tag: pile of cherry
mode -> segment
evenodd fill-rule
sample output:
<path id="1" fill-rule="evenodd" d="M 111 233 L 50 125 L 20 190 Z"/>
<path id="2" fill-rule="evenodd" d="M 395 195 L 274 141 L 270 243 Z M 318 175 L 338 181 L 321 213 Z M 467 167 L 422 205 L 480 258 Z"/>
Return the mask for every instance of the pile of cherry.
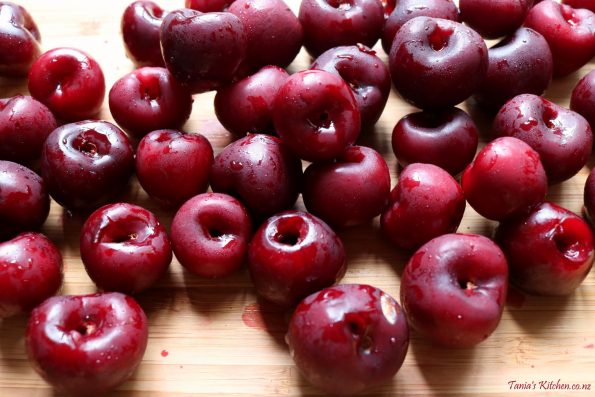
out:
<path id="1" fill-rule="evenodd" d="M 434 344 L 469 348 L 488 338 L 500 321 L 509 281 L 527 293 L 546 295 L 572 294 L 589 272 L 594 256 L 592 231 L 581 217 L 545 199 L 548 187 L 573 177 L 586 164 L 594 144 L 590 123 L 595 123 L 595 72 L 586 75 L 572 92 L 571 111 L 540 97 L 553 78 L 571 74 L 595 56 L 595 13 L 555 2 L 460 0 L 460 11 L 451 0 L 341 0 L 303 0 L 298 19 L 282 0 L 186 0 L 186 8 L 167 13 L 150 1 L 137 1 L 125 9 L 121 28 L 128 55 L 141 67 L 118 80 L 109 91 L 109 108 L 118 126 L 93 119 L 104 101 L 105 83 L 99 63 L 80 50 L 62 47 L 41 54 L 38 27 L 24 8 L 8 2 L 0 2 L 0 75 L 27 76 L 30 95 L 0 100 L 0 303 L 0 318 L 32 310 L 26 333 L 27 352 L 35 369 L 58 390 L 73 395 L 106 392 L 126 380 L 142 360 L 148 337 L 147 317 L 131 296 L 151 287 L 167 270 L 173 254 L 187 270 L 202 277 L 225 277 L 247 262 L 257 293 L 265 299 L 294 311 L 286 338 L 294 361 L 308 381 L 330 394 L 352 394 L 387 381 L 399 370 L 407 353 L 409 325 Z M 378 215 L 383 233 L 395 247 L 413 253 L 401 279 L 401 307 L 392 297 L 369 285 L 334 285 L 346 271 L 346 253 L 334 229 L 367 223 Z M 62 284 L 62 258 L 57 246 L 37 231 L 48 217 L 50 196 L 67 210 L 89 215 L 79 236 L 81 257 L 88 274 L 102 293 L 85 296 L 54 296 Z M 370 130 L 382 114 L 390 92 L 391 80 L 402 98 L 424 110 L 399 120 L 392 135 L 393 148 L 402 169 L 397 186 L 391 191 L 389 167 L 374 148 L 354 145 L 361 131 Z M 219 121 L 238 138 L 216 156 L 207 138 L 178 131 L 190 116 L 193 94 L 217 90 L 214 106 Z M 150 197 L 176 212 L 169 235 L 152 212 L 131 203 L 115 203 L 134 173 Z M 454 106 L 471 97 L 488 111 L 497 111 L 493 125 L 494 139 L 476 154 L 479 134 L 471 117 Z M 467 202 L 483 217 L 500 222 L 493 240 L 480 235 L 456 234 Z M 316 59 L 309 70 L 289 75 L 285 70 L 303 46 Z M 590 175 L 584 192 L 587 214 L 595 211 L 595 174 Z M 390 60 L 388 68 L 371 48 L 380 37 Z M 301 193 L 308 213 L 291 209 Z M 488 50 L 483 38 L 506 38 Z M 595 7 L 592 1 L 566 1 L 566 4 Z M 302 159 L 310 163 L 302 172 Z"/>

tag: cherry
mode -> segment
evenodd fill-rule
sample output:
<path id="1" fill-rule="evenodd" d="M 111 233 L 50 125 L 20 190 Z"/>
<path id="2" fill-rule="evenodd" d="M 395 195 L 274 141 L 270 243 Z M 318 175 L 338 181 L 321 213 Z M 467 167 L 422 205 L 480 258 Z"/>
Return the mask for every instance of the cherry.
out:
<path id="1" fill-rule="evenodd" d="M 369 221 L 381 213 L 387 205 L 390 188 L 390 174 L 387 164 L 380 154 L 373 149 L 362 146 L 352 146 L 333 162 L 315 163 L 308 166 L 304 174 L 303 193 L 304 203 L 308 211 L 324 220 L 335 227 L 342 227 L 358 225 Z"/>
<path id="2" fill-rule="evenodd" d="M 362 129 L 370 129 L 379 119 L 386 105 L 390 91 L 391 85 L 390 73 L 384 62 L 378 57 L 374 51 L 362 45 L 336 47 L 326 51 L 317 58 L 312 65 L 311 69 L 323 70 L 340 76 L 351 88 L 360 112 Z"/>
<path id="3" fill-rule="evenodd" d="M 513 137 L 501 137 L 487 144 L 478 154 L 472 164 L 467 167 L 462 176 L 462 185 L 467 201 L 479 214 L 489 219 L 500 221 L 504 219 L 524 213 L 543 201 L 547 192 L 547 177 L 538 153 L 521 140 Z"/>
<path id="4" fill-rule="evenodd" d="M 451 108 L 442 111 L 432 112 L 426 111 L 414 113 L 404 116 L 395 126 L 392 133 L 392 147 L 399 163 L 404 166 L 414 163 L 427 163 L 437 165 L 453 175 L 459 174 L 474 158 L 478 144 L 478 131 L 474 122 L 464 111 L 457 108 Z"/>
<path id="5" fill-rule="evenodd" d="M 488 107 L 498 108 L 511 98 L 521 94 L 531 94 L 542 95 L 551 82 L 553 70 L 553 64 L 551 52 L 548 44 L 542 35 L 531 29 L 522 27 L 489 49 L 489 65 L 487 74 L 478 91 L 474 94 L 474 98 L 481 104 Z"/>
<path id="6" fill-rule="evenodd" d="M 257 71 L 265 66 L 272 65 L 286 67 L 292 62 L 299 52 L 302 46 L 303 34 L 302 27 L 299 20 L 283 0 L 235 0 L 227 11 L 237 16 L 243 24 L 245 29 L 247 42 L 246 57 L 240 68 L 241 73 L 246 75 Z"/>
<path id="7" fill-rule="evenodd" d="M 0 4 L 0 76 L 17 77 L 27 76 L 32 65 L 39 56 L 41 52 L 40 47 L 41 38 L 40 33 L 36 24 L 32 17 L 25 8 L 12 2 L 2 1 Z"/>
<path id="8" fill-rule="evenodd" d="M 482 236 L 469 234 L 446 234 L 430 241 L 423 246 L 411 257 L 404 270 L 401 279 L 401 300 L 411 327 L 431 342 L 447 347 L 468 348 L 474 346 L 488 338 L 499 324 L 506 299 L 508 283 L 508 268 L 506 258 L 498 246 L 488 238 Z"/>
<path id="9" fill-rule="evenodd" d="M 558 183 L 568 179 L 578 173 L 586 163 L 591 153 L 593 144 L 593 134 L 587 121 L 577 113 L 573 112 L 543 98 L 532 94 L 523 94 L 515 97 L 506 103 L 498 113 L 493 124 L 494 131 L 500 136 L 510 136 L 521 139 L 538 152 L 550 184 Z"/>
<path id="10" fill-rule="evenodd" d="M 28 87 L 32 97 L 46 105 L 54 114 L 58 118 L 67 121 L 77 121 L 96 116 L 99 112 L 105 95 L 105 82 L 103 73 L 98 63 L 89 55 L 79 50 L 72 48 L 56 48 L 45 53 L 33 64 L 29 73 L 29 80 Z"/>
<path id="11" fill-rule="evenodd" d="M 570 6 L 562 4 L 552 0 L 544 0 L 530 10 L 525 21 L 525 26 L 533 29 L 542 34 L 548 43 L 552 53 L 553 60 L 554 76 L 561 77 L 569 74 L 577 70 L 588 62 L 595 54 L 595 13 L 585 9 L 575 9 Z"/>
<path id="12" fill-rule="evenodd" d="M 260 134 L 254 134 L 242 138 L 223 149 L 215 158 L 210 174 L 210 184 L 214 192 L 226 193 L 236 197 L 242 201 L 256 220 L 262 220 L 278 212 L 291 208 L 296 201 L 301 188 L 302 170 L 301 163 L 278 138 Z"/>
<path id="13" fill-rule="evenodd" d="M 259 295 L 281 306 L 293 306 L 310 294 L 330 286 L 342 278 L 346 268 L 346 254 L 341 240 L 330 227 L 321 220 L 308 213 L 300 211 L 285 211 L 266 220 L 255 233 L 248 248 L 248 264 L 251 278 Z"/>
<path id="14" fill-rule="evenodd" d="M 501 223 L 496 232 L 496 240 L 505 253 L 509 264 L 511 282 L 521 290 L 531 294 L 548 295 L 566 295 L 572 293 L 580 284 L 587 275 L 592 266 L 595 257 L 593 235 L 587 223 L 577 215 L 553 203 L 544 202 L 526 215 Z"/>
<path id="15" fill-rule="evenodd" d="M 150 133 L 141 140 L 137 149 L 136 158 L 136 173 L 139 181 L 144 190 L 153 198 L 168 206 L 177 207 L 195 195 L 206 192 L 209 184 L 209 173 L 213 163 L 213 150 L 209 141 L 203 136 L 199 134 L 188 134 L 173 130 L 158 130 Z"/>
<path id="16" fill-rule="evenodd" d="M 126 381 L 133 373 L 140 363 L 146 348 L 148 339 L 148 327 L 146 315 L 134 299 L 119 293 L 106 293 L 102 294 L 52 297 L 32 311 L 27 327 L 25 342 L 28 356 L 35 370 L 58 391 L 73 396 L 87 396 L 91 393 L 96 394 L 104 394 Z"/>
<path id="17" fill-rule="evenodd" d="M 31 310 L 58 291 L 62 283 L 62 258 L 59 250 L 50 240 L 40 233 L 26 232 L 11 239 L 0 243 L 0 319 Z"/>
<path id="18" fill-rule="evenodd" d="M 133 149 L 128 138 L 119 128 L 108 122 L 87 120 L 62 126 L 52 132 L 48 137 L 43 147 L 41 161 L 42 177 L 46 183 L 51 196 L 61 205 L 70 210 L 83 210 L 96 208 L 111 200 L 125 188 L 134 169 L 134 160 Z"/>
<path id="19" fill-rule="evenodd" d="M 47 219 L 50 207 L 50 199 L 44 182 L 41 177 L 29 169 L 19 164 L 8 161 L 0 161 L 0 240 L 13 237 L 20 232 L 38 230 Z"/>
<path id="20" fill-rule="evenodd" d="M 399 0 L 396 4 L 396 6 L 386 21 L 382 35 L 382 46 L 385 52 L 389 55 L 393 40 L 398 30 L 408 21 L 418 16 L 422 16 L 452 20 L 458 22 L 460 21 L 459 11 L 455 3 L 451 0 Z"/>
<path id="21" fill-rule="evenodd" d="M 348 395 L 358 393 L 391 380 L 400 368 L 408 351 L 409 335 L 406 317 L 396 300 L 384 292 L 369 285 L 352 284 L 332 287 L 313 294 L 303 300 L 296 309 L 291 319 L 286 339 L 289 345 L 291 355 L 296 365 L 305 378 L 316 387 L 327 393 L 335 395 Z"/>
<path id="22" fill-rule="evenodd" d="M 275 97 L 272 110 L 275 129 L 288 147 L 302 159 L 315 162 L 331 160 L 343 154 L 348 146 L 352 145 L 360 134 L 360 115 L 356 101 L 350 88 L 340 77 L 324 71 L 316 70 L 310 70 L 294 74 L 288 78 Z"/>
<path id="23" fill-rule="evenodd" d="M 0 99 L 0 159 L 14 161 L 26 165 L 33 163 L 40 157 L 43 144 L 48 135 L 58 126 L 53 114 L 46 106 L 29 96 L 16 95 L 10 98 Z"/>
<path id="24" fill-rule="evenodd" d="M 492 39 L 511 34 L 522 25 L 529 11 L 533 5 L 533 0 L 459 0 L 461 19 L 468 25 L 484 37 Z"/>
<path id="25" fill-rule="evenodd" d="M 167 69 L 159 67 L 143 67 L 132 72 L 119 79 L 112 87 L 109 94 L 109 107 L 115 121 L 126 131 L 139 138 L 154 130 L 169 128 L 180 128 L 188 119 L 192 110 L 192 97 L 190 93 L 175 81 L 172 75 Z"/>
<path id="26" fill-rule="evenodd" d="M 272 107 L 276 94 L 289 76 L 285 70 L 275 66 L 266 66 L 253 75 L 226 86 L 217 91 L 214 101 L 215 112 L 218 119 L 224 127 L 235 135 L 242 136 L 248 133 L 274 133 L 274 128 L 272 118 Z"/>
<path id="27" fill-rule="evenodd" d="M 247 37 L 242 21 L 236 16 L 227 12 L 215 12 L 203 13 L 189 9 L 171 11 L 164 19 L 161 28 L 160 38 L 162 51 L 166 66 L 177 81 L 187 86 L 192 93 L 198 93 L 215 90 L 232 80 L 246 55 Z"/>
<path id="28" fill-rule="evenodd" d="M 488 50 L 481 36 L 471 29 L 459 23 L 443 19 L 424 17 L 417 17 L 405 23 L 398 31 L 394 39 L 389 57 L 389 64 L 394 85 L 403 98 L 412 104 L 423 109 L 441 109 L 454 106 L 471 96 L 480 86 L 486 74 L 488 66 Z"/>
<path id="29" fill-rule="evenodd" d="M 135 1 L 126 7 L 121 20 L 121 28 L 124 45 L 128 57 L 134 62 L 139 65 L 148 66 L 164 66 L 164 61 L 161 51 L 159 37 L 161 25 L 166 13 L 160 6 L 152 1 L 143 0 L 139 1 Z"/>
<path id="30" fill-rule="evenodd" d="M 384 15 L 385 11 L 382 2 L 378 0 L 303 0 L 300 5 L 299 17 L 304 33 L 304 47 L 314 58 L 329 49 L 340 46 L 353 45 L 360 43 L 370 48 L 374 46 L 381 34 L 385 19 Z"/>
<path id="31" fill-rule="evenodd" d="M 123 203 L 116 203 L 102 207 L 90 215 L 83 226 L 80 239 L 80 253 L 87 272 L 95 284 L 102 290 L 135 294 L 150 288 L 166 271 L 172 259 L 172 251 L 165 227 L 160 224 L 155 215 L 143 208 L 135 205 Z"/>
<path id="32" fill-rule="evenodd" d="M 227 276 L 237 270 L 243 263 L 246 257 L 248 244 L 251 236 L 252 228 L 251 220 L 245 207 L 236 199 L 228 195 L 219 193 L 206 193 L 194 197 L 186 202 L 177 212 L 172 222 L 171 233 L 172 246 L 176 257 L 187 270 L 202 277 L 214 278 Z"/>
<path id="33" fill-rule="evenodd" d="M 588 73 L 577 83 L 572 92 L 570 104 L 570 109 L 582 115 L 589 123 L 592 130 L 595 125 L 595 70 Z"/>
<path id="34" fill-rule="evenodd" d="M 392 190 L 388 207 L 382 214 L 380 222 L 383 233 L 387 239 L 399 248 L 410 251 L 418 248 L 430 240 L 441 235 L 455 232 L 459 226 L 465 210 L 466 204 L 462 188 L 451 175 L 439 167 L 429 164 L 422 164 L 416 163 L 405 167 L 400 176 L 396 187 Z"/>

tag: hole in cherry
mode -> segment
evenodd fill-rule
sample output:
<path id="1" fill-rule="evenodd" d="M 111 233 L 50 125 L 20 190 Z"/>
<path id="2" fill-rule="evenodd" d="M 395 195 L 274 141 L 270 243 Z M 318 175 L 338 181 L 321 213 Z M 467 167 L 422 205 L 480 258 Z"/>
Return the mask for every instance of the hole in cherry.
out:
<path id="1" fill-rule="evenodd" d="M 544 123 L 548 128 L 553 129 L 557 128 L 556 119 L 559 113 L 550 106 L 545 106 L 543 111 L 542 118 Z"/>
<path id="2" fill-rule="evenodd" d="M 224 233 L 217 229 L 213 228 L 212 228 L 208 230 L 208 233 L 209 237 L 214 238 L 220 238 Z"/>
<path id="3" fill-rule="evenodd" d="M 458 280 L 459 287 L 462 289 L 472 291 L 476 289 L 477 287 L 477 285 L 471 281 L 463 280 Z"/>
<path id="4" fill-rule="evenodd" d="M 90 156 L 94 156 L 97 155 L 98 149 L 97 145 L 94 143 L 88 140 L 84 139 L 83 138 L 78 147 L 79 151 Z"/>
<path id="5" fill-rule="evenodd" d="M 137 239 L 138 238 L 138 234 L 136 233 L 129 233 L 131 234 L 120 235 L 122 236 L 118 236 L 112 241 L 115 243 L 123 243 L 129 241 L 133 241 Z"/>
<path id="6" fill-rule="evenodd" d="M 321 130 L 328 129 L 333 126 L 333 122 L 330 115 L 328 111 L 323 111 L 316 114 L 309 118 L 308 121 L 312 127 Z"/>
<path id="7" fill-rule="evenodd" d="M 567 219 L 557 227 L 553 239 L 557 249 L 562 255 L 569 259 L 574 260 L 581 261 L 588 250 L 585 244 L 580 239 L 577 234 L 573 232 L 574 228 L 579 226 L 580 221 L 576 219 L 576 227 L 573 219 Z"/>
<path id="8" fill-rule="evenodd" d="M 324 128 L 329 128 L 331 124 L 330 115 L 326 112 L 322 112 L 319 117 L 319 121 L 317 124 L 319 127 Z"/>
<path id="9" fill-rule="evenodd" d="M 347 326 L 350 332 L 354 335 L 361 335 L 362 331 L 360 325 L 355 321 L 348 321 L 347 324 Z"/>
<path id="10" fill-rule="evenodd" d="M 366 354 L 370 354 L 372 350 L 372 348 L 373 342 L 371 337 L 367 335 L 365 335 L 361 340 L 359 344 L 359 349 L 361 353 Z"/>
<path id="11" fill-rule="evenodd" d="M 147 10 L 150 16 L 155 19 L 160 19 L 162 18 L 164 14 L 164 10 L 159 7 L 155 6 L 150 6 L 152 7 L 148 7 Z"/>
<path id="12" fill-rule="evenodd" d="M 94 333 L 97 327 L 96 323 L 89 317 L 91 316 L 86 316 L 83 320 L 81 324 L 76 328 L 76 332 L 84 336 Z"/>
<path id="13" fill-rule="evenodd" d="M 566 5 L 562 5 L 561 8 L 561 13 L 563 17 L 568 24 L 572 26 L 577 26 L 580 22 L 580 18 L 577 16 L 572 7 Z"/>
<path id="14" fill-rule="evenodd" d="M 276 239 L 279 243 L 291 246 L 293 246 L 297 245 L 300 239 L 300 236 L 298 232 L 291 232 L 289 233 L 279 233 L 276 237 Z"/>
<path id="15" fill-rule="evenodd" d="M 438 26 L 436 26 L 432 33 L 428 36 L 428 40 L 431 48 L 435 51 L 440 51 L 444 49 L 444 48 L 448 46 L 450 36 L 452 35 L 453 31 L 452 29 L 444 29 Z"/>
<path id="16" fill-rule="evenodd" d="M 353 0 L 327 0 L 328 4 L 333 7 L 338 9 L 344 11 L 350 10 L 353 6 Z"/>
<path id="17" fill-rule="evenodd" d="M 142 92 L 143 99 L 149 101 L 155 100 L 159 98 L 160 92 L 158 88 L 159 87 L 155 87 L 148 85 L 149 86 L 145 86 Z"/>

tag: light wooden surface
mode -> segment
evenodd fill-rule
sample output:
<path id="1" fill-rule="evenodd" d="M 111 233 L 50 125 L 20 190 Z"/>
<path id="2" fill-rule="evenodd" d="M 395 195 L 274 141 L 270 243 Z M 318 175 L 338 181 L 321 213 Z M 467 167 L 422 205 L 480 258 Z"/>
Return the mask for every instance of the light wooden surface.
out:
<path id="1" fill-rule="evenodd" d="M 295 368 L 283 340 L 289 314 L 258 303 L 246 270 L 220 281 L 205 280 L 185 273 L 175 259 L 167 276 L 152 290 L 138 297 L 150 320 L 150 339 L 143 362 L 134 376 L 113 394 L 119 396 L 234 395 L 315 395 L 320 393 L 308 385 Z M 591 274 L 572 296 L 565 298 L 534 298 L 512 292 L 498 329 L 486 342 L 471 350 L 446 350 L 431 346 L 413 332 L 409 352 L 403 367 L 390 384 L 372 391 L 372 395 L 510 395 L 522 392 L 509 389 L 509 382 L 556 381 L 563 383 L 590 383 L 592 391 L 550 392 L 537 389 L 532 395 L 595 395 L 595 275 Z M 42 34 L 44 51 L 61 46 L 77 47 L 91 54 L 103 67 L 108 88 L 121 76 L 133 69 L 133 65 L 125 56 L 118 23 L 128 0 L 81 1 L 77 0 L 23 0 L 19 3 L 28 9 L 37 22 Z M 348 251 L 348 270 L 343 282 L 370 283 L 398 298 L 400 274 L 407 258 L 383 240 L 376 221 L 372 224 L 340 232 Z M 26 357 L 23 338 L 26 315 L 0 322 L 0 396 L 48 396 L 54 393 L 31 368 Z M 52 211 L 43 231 L 62 248 L 65 264 L 64 294 L 90 293 L 95 290 L 80 261 L 78 238 L 82 219 L 68 217 L 57 204 L 52 203 Z M 375 130 L 360 139 L 363 144 L 372 145 L 384 155 L 391 169 L 393 185 L 396 181 L 396 160 L 390 148 L 390 134 L 395 123 L 404 115 L 414 110 L 393 92 L 385 111 Z M 193 113 L 184 130 L 204 134 L 211 140 L 217 154 L 230 140 L 230 136 L 217 121 L 212 107 L 213 93 L 196 96 Z M 586 167 L 579 175 L 561 185 L 551 188 L 549 198 L 578 213 L 581 209 L 583 185 L 588 171 Z M 546 97 L 568 107 L 570 91 L 579 78 L 591 69 L 593 63 L 574 75 L 552 83 Z M 491 235 L 495 224 L 481 218 L 468 206 L 460 231 Z M 169 227 L 173 213 L 159 209 L 134 181 L 130 199 L 156 212 L 160 220 Z M 5 97 L 26 92 L 26 81 L 0 81 L 0 96 Z M 462 105 L 474 118 L 482 130 L 484 142 L 489 135 L 489 118 L 471 106 Z M 291 72 L 308 68 L 309 58 L 303 50 L 290 68 Z M 159 4 L 170 9 L 181 7 L 184 0 L 163 1 Z M 106 100 L 100 118 L 111 120 Z M 291 0 L 291 7 L 297 11 L 299 0 Z M 385 53 L 377 46 L 380 56 L 386 60 Z"/>

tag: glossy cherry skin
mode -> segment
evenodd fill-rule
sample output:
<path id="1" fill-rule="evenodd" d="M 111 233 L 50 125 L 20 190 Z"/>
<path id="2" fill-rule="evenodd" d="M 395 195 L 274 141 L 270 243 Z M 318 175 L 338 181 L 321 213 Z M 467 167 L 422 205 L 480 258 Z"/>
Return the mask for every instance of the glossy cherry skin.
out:
<path id="1" fill-rule="evenodd" d="M 62 258 L 59 250 L 50 240 L 40 233 L 26 232 L 11 239 L 0 243 L 0 319 L 31 310 L 58 291 L 62 283 Z"/>
<path id="2" fill-rule="evenodd" d="M 311 69 L 323 70 L 340 76 L 350 87 L 355 98 L 360 112 L 362 129 L 369 129 L 378 121 L 386 105 L 390 91 L 391 85 L 390 73 L 386 65 L 376 54 L 376 52 L 360 44 L 359 45 L 338 47 L 328 50 L 319 56 L 312 65 Z"/>
<path id="3" fill-rule="evenodd" d="M 19 164 L 0 160 L 0 240 L 12 237 L 20 232 L 31 231 L 39 229 L 48 217 L 50 206 L 50 199 L 43 180 L 38 174 Z"/>
<path id="4" fill-rule="evenodd" d="M 590 271 L 595 256 L 593 234 L 588 224 L 580 217 L 570 211 L 550 202 L 544 202 L 526 215 L 501 223 L 496 232 L 495 238 L 508 259 L 511 283 L 524 292 L 541 295 L 567 295 L 572 293 L 581 283 Z"/>
<path id="5" fill-rule="evenodd" d="M 189 200 L 179 209 L 173 220 L 171 228 L 171 239 L 174 252 L 177 259 L 187 270 L 202 277 L 215 278 L 227 276 L 235 271 L 244 263 L 247 253 L 247 249 L 252 233 L 252 225 L 250 217 L 245 207 L 236 199 L 228 195 L 219 193 L 204 193 Z"/>
<path id="6" fill-rule="evenodd" d="M 469 26 L 484 37 L 492 39 L 511 34 L 522 25 L 529 11 L 533 5 L 533 0 L 459 0 L 461 19 Z"/>
<path id="7" fill-rule="evenodd" d="M 32 163 L 39 159 L 44 141 L 47 137 L 57 126 L 56 118 L 46 106 L 29 96 L 16 95 L 10 98 L 0 99 L 0 159 L 13 161 L 27 165 Z"/>
<path id="8" fill-rule="evenodd" d="M 473 96 L 481 105 L 497 109 L 514 96 L 527 93 L 538 95 L 542 95 L 552 80 L 553 66 L 552 56 L 547 42 L 542 35 L 531 29 L 522 27 L 489 49 L 489 65 L 487 74 L 479 89 Z"/>
<path id="9" fill-rule="evenodd" d="M 41 37 L 37 26 L 33 19 L 26 9 L 21 6 L 11 2 L 3 1 L 0 4 L 0 76 L 16 77 L 27 76 L 31 66 L 41 53 L 40 46 Z"/>
<path id="10" fill-rule="evenodd" d="M 584 189 L 584 209 L 587 219 L 593 224 L 594 217 L 595 213 L 595 171 L 592 169 L 586 181 Z"/>
<path id="11" fill-rule="evenodd" d="M 287 211 L 275 215 L 264 222 L 255 233 L 250 242 L 248 249 L 248 266 L 252 280 L 259 295 L 281 306 L 290 307 L 296 304 L 309 295 L 334 284 L 343 277 L 346 269 L 346 254 L 342 241 L 328 225 L 318 218 L 308 213 L 300 211 Z"/>
<path id="12" fill-rule="evenodd" d="M 109 107 L 114 119 L 121 127 L 132 135 L 139 138 L 154 130 L 169 128 L 180 128 L 188 119 L 192 110 L 192 96 L 187 90 L 174 80 L 173 76 L 167 69 L 159 67 L 145 67 L 135 70 L 121 78 L 112 87 L 109 94 Z"/>
<path id="13" fill-rule="evenodd" d="M 164 61 L 161 51 L 159 38 L 161 25 L 166 13 L 160 6 L 152 1 L 141 0 L 132 3 L 126 7 L 121 20 L 121 30 L 125 49 L 128 57 L 134 62 L 139 65 L 154 66 L 164 66 Z"/>
<path id="14" fill-rule="evenodd" d="M 417 17 L 404 24 L 395 35 L 389 57 L 389 64 L 394 85 L 403 98 L 419 108 L 436 110 L 454 106 L 468 98 L 479 88 L 488 68 L 488 50 L 481 36 L 471 29 L 457 22 L 441 19 L 425 17 Z"/>
<path id="15" fill-rule="evenodd" d="M 453 177 L 444 170 L 432 164 L 414 163 L 404 168 L 399 177 L 398 183 L 391 192 L 389 206 L 382 212 L 380 223 L 384 236 L 398 248 L 409 251 L 413 251 L 430 240 L 441 235 L 455 232 L 459 226 L 465 210 L 466 204 L 462 188 Z"/>
<path id="16" fill-rule="evenodd" d="M 381 3 L 384 9 L 384 14 L 385 20 L 388 19 L 389 15 L 393 12 L 396 6 L 396 0 L 381 0 Z"/>
<path id="17" fill-rule="evenodd" d="M 33 65 L 30 70 L 28 87 L 32 97 L 46 105 L 54 114 L 57 118 L 67 121 L 79 121 L 97 115 L 102 105 L 105 94 L 105 82 L 103 73 L 98 63 L 91 57 L 82 51 L 71 48 L 57 48 L 44 53 Z"/>
<path id="18" fill-rule="evenodd" d="M 386 162 L 378 152 L 373 149 L 362 146 L 351 146 L 342 155 L 332 162 L 316 163 L 309 165 L 304 173 L 303 194 L 304 203 L 309 212 L 319 217 L 334 227 L 346 227 L 366 223 L 381 213 L 387 205 L 390 189 L 390 173 Z"/>
<path id="19" fill-rule="evenodd" d="M 573 89 L 570 104 L 570 109 L 582 115 L 589 123 L 592 129 L 595 127 L 595 71 L 591 71 L 582 78 Z"/>
<path id="20" fill-rule="evenodd" d="M 47 185 L 50 195 L 61 205 L 70 210 L 94 209 L 106 203 L 123 190 L 127 184 L 134 169 L 134 158 L 133 149 L 128 138 L 119 128 L 108 122 L 88 120 L 64 125 L 53 131 L 48 137 L 42 150 L 41 163 L 42 176 Z"/>
<path id="21" fill-rule="evenodd" d="M 464 111 L 457 108 L 452 108 L 443 111 L 435 112 L 426 111 L 409 114 L 402 118 L 394 127 L 391 140 L 393 150 L 399 163 L 404 167 L 413 163 L 430 163 L 442 168 L 453 175 L 459 174 L 474 158 L 478 144 L 478 131 L 474 122 Z"/>
<path id="22" fill-rule="evenodd" d="M 582 8 L 587 9 L 593 12 L 595 12 L 595 2 L 592 0 L 562 0 L 562 3 L 567 4 L 573 7 L 574 8 Z"/>
<path id="23" fill-rule="evenodd" d="M 478 154 L 472 164 L 467 167 L 462 175 L 461 180 L 466 199 L 471 206 L 481 215 L 489 219 L 500 221 L 526 212 L 543 201 L 547 192 L 547 177 L 538 153 L 527 144 L 519 139 L 512 137 L 501 137 L 487 144 Z"/>
<path id="24" fill-rule="evenodd" d="M 347 148 L 355 142 L 360 132 L 360 114 L 357 103 L 351 90 L 342 78 L 330 73 L 319 70 L 309 70 L 292 74 L 280 89 L 273 103 L 273 121 L 276 131 L 291 150 L 304 160 L 315 162 L 332 160 L 344 153 Z"/>
<path id="25" fill-rule="evenodd" d="M 595 13 L 585 9 L 576 9 L 552 0 L 544 0 L 530 10 L 525 21 L 525 26 L 533 29 L 542 34 L 549 44 L 553 58 L 554 76 L 561 77 L 569 74 L 577 70 L 588 62 L 595 54 Z"/>
<path id="26" fill-rule="evenodd" d="M 188 8 L 203 12 L 218 12 L 225 11 L 234 0 L 185 0 L 185 8 Z"/>
<path id="27" fill-rule="evenodd" d="M 90 277 L 100 290 L 113 291 L 129 294 L 135 294 L 150 288 L 166 271 L 172 259 L 172 251 L 165 227 L 161 225 L 154 214 L 147 210 L 136 205 L 124 203 L 117 203 L 104 206 L 92 213 L 83 225 L 80 240 L 80 254 L 86 270 Z"/>
<path id="28" fill-rule="evenodd" d="M 302 168 L 300 160 L 292 154 L 279 138 L 255 133 L 242 138 L 223 149 L 215 158 L 210 174 L 210 181 L 211 187 L 214 192 L 226 193 L 238 198 L 248 209 L 255 219 L 260 220 L 292 207 L 296 201 L 302 185 Z"/>
<path id="29" fill-rule="evenodd" d="M 226 86 L 217 91 L 214 101 L 215 112 L 218 119 L 223 126 L 235 135 L 242 136 L 248 133 L 274 133 L 274 128 L 272 118 L 272 107 L 276 94 L 289 76 L 285 70 L 276 66 L 266 66 L 253 75 Z"/>
<path id="30" fill-rule="evenodd" d="M 504 254 L 494 242 L 483 236 L 468 234 L 448 234 L 436 238 L 423 245 L 411 258 L 405 268 L 401 278 L 400 295 L 410 326 L 431 342 L 447 347 L 470 348 L 485 340 L 498 326 L 506 299 L 508 283 L 508 265 Z"/>
<path id="31" fill-rule="evenodd" d="M 326 393 L 334 395 L 351 395 L 390 381 L 400 368 L 407 353 L 409 341 L 409 333 L 406 316 L 395 299 L 384 292 L 369 285 L 347 284 L 329 288 L 313 294 L 302 301 L 296 309 L 290 321 L 288 333 L 286 337 L 293 360 L 304 377 L 313 385 Z"/>
<path id="32" fill-rule="evenodd" d="M 25 342 L 28 356 L 34 369 L 51 385 L 58 391 L 73 396 L 84 396 L 104 394 L 126 381 L 140 364 L 146 348 L 148 339 L 148 324 L 146 316 L 142 309 L 133 298 L 119 293 L 102 293 L 90 295 L 52 297 L 33 310 L 27 326 Z"/>
<path id="33" fill-rule="evenodd" d="M 382 46 L 385 52 L 389 55 L 393 40 L 398 30 L 408 21 L 416 17 L 422 16 L 445 19 L 460 22 L 459 10 L 453 0 L 399 0 L 394 9 L 388 18 L 384 27 L 382 35 Z"/>
<path id="34" fill-rule="evenodd" d="M 303 0 L 300 5 L 299 17 L 304 33 L 304 46 L 310 55 L 315 57 L 329 49 L 340 46 L 353 45 L 360 43 L 370 48 L 374 46 L 381 34 L 384 24 L 384 8 L 380 0 Z"/>
<path id="35" fill-rule="evenodd" d="M 302 46 L 303 32 L 300 22 L 296 16 L 283 0 L 235 0 L 227 10 L 238 17 L 244 25 L 247 39 L 246 57 L 240 68 L 242 74 L 246 75 L 251 74 L 268 65 L 274 65 L 282 67 L 288 66 L 298 54 Z"/>
<path id="36" fill-rule="evenodd" d="M 209 141 L 203 136 L 199 134 L 189 134 L 172 130 L 158 130 L 148 134 L 140 141 L 136 155 L 136 173 L 139 181 L 144 190 L 153 198 L 167 206 L 177 207 L 195 195 L 206 192 L 209 184 L 209 175 L 214 159 L 213 150 Z"/>
<path id="37" fill-rule="evenodd" d="M 493 123 L 493 129 L 500 136 L 510 136 L 521 139 L 538 152 L 550 184 L 558 183 L 568 179 L 578 173 L 586 163 L 591 153 L 593 144 L 593 136 L 592 131 L 587 120 L 577 113 L 562 107 L 541 97 L 530 94 L 524 94 L 516 97 L 507 102 L 498 113 Z"/>
<path id="38" fill-rule="evenodd" d="M 192 93 L 199 93 L 214 90 L 232 81 L 238 68 L 245 58 L 248 41 L 244 26 L 240 19 L 231 13 L 215 12 L 203 13 L 189 9 L 183 9 L 170 12 L 165 18 L 161 27 L 160 39 L 163 56 L 167 67 L 177 81 L 187 86 Z"/>

